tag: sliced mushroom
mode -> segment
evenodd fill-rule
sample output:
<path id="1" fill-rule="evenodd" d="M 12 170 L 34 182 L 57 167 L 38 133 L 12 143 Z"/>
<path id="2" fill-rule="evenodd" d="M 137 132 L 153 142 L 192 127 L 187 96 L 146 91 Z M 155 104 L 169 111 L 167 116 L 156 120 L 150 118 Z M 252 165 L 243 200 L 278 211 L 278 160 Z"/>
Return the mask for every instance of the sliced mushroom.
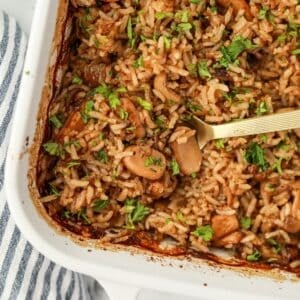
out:
<path id="1" fill-rule="evenodd" d="M 181 143 L 179 144 L 177 140 L 176 140 L 170 144 L 177 162 L 179 164 L 181 172 L 185 175 L 190 175 L 199 171 L 201 166 L 202 160 L 202 155 L 198 144 L 195 136 L 192 136 L 188 138 L 186 143 Z M 185 128 L 188 130 L 190 128 L 181 126 L 182 127 L 177 127 L 176 130 L 181 130 Z"/>
<path id="2" fill-rule="evenodd" d="M 84 66 L 83 75 L 84 80 L 92 87 L 96 87 L 102 82 L 104 82 L 105 78 L 105 65 L 103 64 L 90 64 Z"/>
<path id="3" fill-rule="evenodd" d="M 224 247 L 226 246 L 238 244 L 241 240 L 243 236 L 242 232 L 236 231 L 232 233 L 228 235 L 227 235 L 219 240 L 215 241 L 215 243 L 214 244 L 219 247 Z"/>
<path id="4" fill-rule="evenodd" d="M 159 91 L 165 98 L 166 100 L 170 100 L 176 102 L 176 103 L 180 103 L 181 101 L 181 97 L 173 91 L 169 90 L 167 86 L 167 75 L 164 73 L 160 73 L 162 74 L 157 75 L 154 80 L 154 86 L 155 90 Z"/>
<path id="5" fill-rule="evenodd" d="M 295 189 L 292 193 L 294 197 L 294 199 L 292 207 L 292 213 L 293 217 L 298 218 L 300 217 L 300 191 L 298 188 L 296 191 Z"/>
<path id="6" fill-rule="evenodd" d="M 125 98 L 121 100 L 123 101 L 122 102 L 124 110 L 128 113 L 129 117 L 129 120 L 135 128 L 135 134 L 138 138 L 142 138 L 145 136 L 146 132 L 138 112 L 135 106 L 129 99 Z"/>
<path id="7" fill-rule="evenodd" d="M 124 164 L 129 171 L 138 176 L 145 178 L 149 180 L 156 180 L 160 179 L 163 175 L 165 171 L 166 167 L 166 159 L 164 155 L 160 152 L 148 146 L 131 146 L 126 149 L 126 151 L 133 152 L 132 156 L 125 157 L 123 160 Z"/>
<path id="8" fill-rule="evenodd" d="M 248 4 L 245 0 L 217 0 L 220 5 L 226 8 L 232 5 L 233 8 L 235 13 L 237 13 L 242 10 L 245 12 L 245 16 L 248 21 L 251 21 L 253 17 L 251 13 L 250 8 Z"/>
<path id="9" fill-rule="evenodd" d="M 300 232 L 300 220 L 290 215 L 286 217 L 283 228 L 288 232 L 291 233 L 296 233 Z"/>
<path id="10" fill-rule="evenodd" d="M 66 136 L 70 136 L 71 134 L 76 132 L 77 133 L 83 130 L 85 125 L 82 119 L 80 111 L 74 111 L 68 118 L 63 127 L 58 134 L 57 139 L 60 143 L 63 143 Z"/>
<path id="11" fill-rule="evenodd" d="M 236 216 L 234 215 L 227 216 L 225 215 L 217 215 L 212 218 L 212 226 L 214 233 L 214 239 L 215 241 L 227 236 L 238 229 L 239 229 L 239 222 Z"/>

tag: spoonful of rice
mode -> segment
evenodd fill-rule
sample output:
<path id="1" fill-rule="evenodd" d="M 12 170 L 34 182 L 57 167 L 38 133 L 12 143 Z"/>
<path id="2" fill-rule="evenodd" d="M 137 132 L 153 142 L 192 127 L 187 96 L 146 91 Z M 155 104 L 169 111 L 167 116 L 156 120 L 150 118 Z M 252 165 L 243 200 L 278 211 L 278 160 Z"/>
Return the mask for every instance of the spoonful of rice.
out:
<path id="1" fill-rule="evenodd" d="M 206 123 L 194 115 L 188 122 L 197 132 L 197 136 L 198 144 L 201 150 L 209 141 L 216 139 L 253 135 L 266 133 L 285 130 L 294 129 L 300 128 L 300 109 L 293 111 L 278 113 L 261 117 L 256 117 L 228 123 L 220 125 L 210 125 Z"/>

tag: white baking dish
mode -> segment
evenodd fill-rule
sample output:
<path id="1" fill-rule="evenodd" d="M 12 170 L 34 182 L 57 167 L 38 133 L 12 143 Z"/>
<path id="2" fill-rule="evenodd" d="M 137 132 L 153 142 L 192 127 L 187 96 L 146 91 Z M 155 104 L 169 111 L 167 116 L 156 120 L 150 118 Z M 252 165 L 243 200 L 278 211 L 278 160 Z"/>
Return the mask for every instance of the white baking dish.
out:
<path id="1" fill-rule="evenodd" d="M 97 279 L 106 289 L 111 298 L 117 300 L 135 299 L 141 288 L 148 288 L 197 297 L 203 299 L 219 299 L 223 297 L 233 300 L 260 299 L 299 299 L 299 282 L 286 279 L 279 281 L 271 278 L 272 272 L 268 272 L 263 275 L 254 274 L 250 276 L 238 271 L 210 265 L 204 261 L 190 262 L 167 258 L 154 259 L 150 261 L 146 254 L 132 254 L 126 251 L 106 251 L 99 249 L 90 250 L 73 242 L 68 238 L 59 234 L 40 216 L 29 195 L 27 174 L 29 163 L 29 156 L 25 145 L 27 139 L 32 144 L 36 123 L 36 118 L 42 90 L 50 58 L 52 39 L 55 26 L 59 0 L 38 0 L 36 8 L 19 97 L 14 118 L 14 122 L 6 166 L 6 189 L 10 210 L 18 226 L 26 238 L 31 242 L 33 246 L 50 259 L 67 268 L 90 275 Z"/>

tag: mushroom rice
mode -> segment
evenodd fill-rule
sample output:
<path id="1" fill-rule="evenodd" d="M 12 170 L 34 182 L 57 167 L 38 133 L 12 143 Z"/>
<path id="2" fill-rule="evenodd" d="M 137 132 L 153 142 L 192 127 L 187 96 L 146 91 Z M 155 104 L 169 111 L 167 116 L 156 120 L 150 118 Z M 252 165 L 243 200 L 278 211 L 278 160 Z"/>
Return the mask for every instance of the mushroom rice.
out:
<path id="1" fill-rule="evenodd" d="M 126 0 L 71 0 L 70 11 L 73 27 L 68 44 L 68 53 L 61 88 L 50 104 L 47 117 L 49 122 L 40 151 L 37 177 L 40 199 L 50 216 L 68 229 L 86 238 L 97 239 L 104 243 L 130 243 L 134 239 L 154 251 L 168 254 L 209 253 L 215 248 L 228 249 L 236 257 L 253 264 L 258 263 L 300 269 L 300 129 L 252 136 L 210 141 L 201 152 L 196 141 L 195 130 L 185 124 L 193 114 L 211 124 L 218 124 L 300 108 L 300 5 L 298 0 Z"/>

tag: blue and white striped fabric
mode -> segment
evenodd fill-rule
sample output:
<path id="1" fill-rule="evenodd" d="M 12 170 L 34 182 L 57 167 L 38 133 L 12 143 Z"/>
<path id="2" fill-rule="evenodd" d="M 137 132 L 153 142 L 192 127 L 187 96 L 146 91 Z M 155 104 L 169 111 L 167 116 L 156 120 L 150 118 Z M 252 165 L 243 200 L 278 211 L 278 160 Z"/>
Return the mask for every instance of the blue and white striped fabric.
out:
<path id="1" fill-rule="evenodd" d="M 18 93 L 24 57 L 26 49 L 26 38 L 18 24 L 6 14 L 0 12 L 0 299 L 59 299 L 100 299 L 96 296 L 92 297 L 89 293 L 94 290 L 93 281 L 85 276 L 70 271 L 55 264 L 37 252 L 22 236 L 11 217 L 3 190 L 5 158 L 6 154 L 12 116 Z"/>

